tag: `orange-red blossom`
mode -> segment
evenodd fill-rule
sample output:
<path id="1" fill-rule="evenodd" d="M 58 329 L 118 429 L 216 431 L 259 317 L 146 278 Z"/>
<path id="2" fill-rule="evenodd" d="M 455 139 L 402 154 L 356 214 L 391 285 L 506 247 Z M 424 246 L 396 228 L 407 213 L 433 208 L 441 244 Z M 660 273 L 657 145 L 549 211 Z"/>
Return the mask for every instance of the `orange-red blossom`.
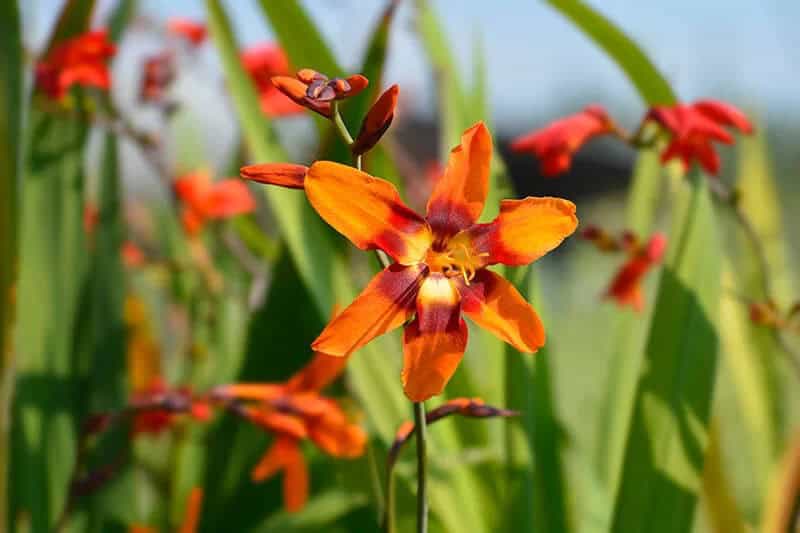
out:
<path id="1" fill-rule="evenodd" d="M 578 225 L 573 202 L 549 197 L 502 201 L 499 216 L 490 223 L 477 223 L 487 196 L 492 139 L 484 123 L 478 123 L 463 133 L 461 144 L 452 151 L 445 173 L 428 200 L 426 217 L 420 216 L 404 204 L 393 184 L 345 165 L 322 160 L 307 168 L 297 165 L 265 164 L 242 168 L 242 177 L 297 188 L 303 187 L 308 198 L 322 218 L 361 249 L 380 249 L 395 261 L 376 276 L 350 306 L 332 320 L 312 345 L 315 350 L 336 356 L 347 356 L 374 338 L 407 323 L 404 332 L 404 366 L 401 377 L 406 395 L 413 401 L 421 401 L 440 393 L 459 365 L 467 343 L 467 328 L 461 313 L 523 352 L 533 353 L 545 343 L 545 333 L 538 315 L 510 282 L 485 267 L 495 264 L 526 265 L 558 246 Z"/>
<path id="2" fill-rule="evenodd" d="M 326 76 L 314 70 L 305 68 L 297 72 L 296 77 L 292 77 L 280 75 L 272 77 L 271 80 L 275 87 L 297 104 L 316 112 L 328 118 L 332 117 L 332 102 L 354 96 L 364 90 L 368 85 L 368 79 L 361 75 L 353 75 L 346 78 L 336 78 L 330 79 Z"/>
<path id="3" fill-rule="evenodd" d="M 201 45 L 205 40 L 207 36 L 207 29 L 205 25 L 187 18 L 177 17 L 172 17 L 167 23 L 167 31 L 177 36 L 184 38 L 195 47 Z"/>
<path id="4" fill-rule="evenodd" d="M 275 117 L 291 115 L 303 112 L 303 107 L 286 98 L 271 81 L 273 77 L 289 73 L 289 61 L 285 52 L 277 45 L 270 43 L 266 43 L 251 47 L 241 53 L 240 58 L 244 68 L 248 73 L 256 86 L 259 96 L 260 106 L 263 113 L 268 116 Z"/>
<path id="5" fill-rule="evenodd" d="M 107 63 L 116 52 L 116 47 L 108 38 L 106 30 L 96 30 L 88 32 L 67 40 L 55 46 L 45 59 L 39 62 L 36 67 L 36 86 L 40 89 L 50 98 L 56 100 L 63 98 L 72 86 L 76 85 L 106 90 L 110 89 L 111 79 Z"/>
<path id="6" fill-rule="evenodd" d="M 744 114 L 732 105 L 717 100 L 704 100 L 689 104 L 677 104 L 673 106 L 656 106 L 649 111 L 645 118 L 658 123 L 671 134 L 670 142 L 661 155 L 662 163 L 678 157 L 683 163 L 684 169 L 688 170 L 694 159 L 710 174 L 718 174 L 720 167 L 720 158 L 712 143 L 717 142 L 732 144 L 734 139 L 722 126 L 730 126 L 746 134 L 752 133 L 753 129 L 752 125 Z"/>
<path id="7" fill-rule="evenodd" d="M 642 311 L 644 307 L 644 298 L 642 288 L 642 281 L 648 272 L 662 260 L 667 244 L 666 237 L 661 233 L 654 233 L 645 246 L 632 246 L 630 257 L 621 267 L 615 275 L 604 296 L 614 300 L 621 306 L 628 305 L 638 312 Z"/>
<path id="8" fill-rule="evenodd" d="M 288 511 L 299 511 L 307 501 L 309 483 L 307 467 L 300 446 L 302 440 L 309 439 L 326 454 L 341 458 L 353 458 L 363 455 L 367 438 L 362 428 L 352 423 L 337 402 L 321 395 L 320 391 L 335 379 L 343 369 L 347 359 L 316 353 L 311 362 L 285 383 L 251 384 L 237 384 L 218 387 L 212 395 L 219 400 L 234 400 L 251 402 L 244 405 L 234 406 L 240 414 L 253 423 L 275 435 L 275 441 L 253 469 L 251 474 L 254 481 L 261 481 L 283 471 L 284 504 Z"/>
<path id="9" fill-rule="evenodd" d="M 552 177 L 567 171 L 571 166 L 573 156 L 585 143 L 595 137 L 617 131 L 617 127 L 604 108 L 598 105 L 590 105 L 578 113 L 556 120 L 543 128 L 524 135 L 514 140 L 511 146 L 513 152 L 532 152 L 540 161 L 542 175 Z"/>
<path id="10" fill-rule="evenodd" d="M 235 179 L 227 179 L 213 182 L 210 173 L 204 169 L 183 175 L 172 184 L 176 194 L 183 204 L 181 218 L 185 231 L 190 235 L 195 235 L 200 232 L 208 220 L 223 219 L 251 212 L 256 208 L 255 202 L 245 184 Z"/>

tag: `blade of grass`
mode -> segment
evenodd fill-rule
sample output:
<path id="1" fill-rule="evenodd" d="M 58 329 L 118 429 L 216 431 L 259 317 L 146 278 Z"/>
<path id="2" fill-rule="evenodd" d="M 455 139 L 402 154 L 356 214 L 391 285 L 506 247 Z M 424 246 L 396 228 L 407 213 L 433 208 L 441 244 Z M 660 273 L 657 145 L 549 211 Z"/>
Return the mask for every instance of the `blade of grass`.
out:
<path id="1" fill-rule="evenodd" d="M 691 184 L 679 193 L 681 203 L 671 233 L 671 244 L 660 281 L 654 316 L 646 347 L 644 372 L 638 383 L 631 427 L 626 445 L 621 481 L 614 508 L 612 531 L 688 531 L 692 525 L 707 443 L 710 408 L 716 373 L 718 338 L 715 326 L 717 319 L 720 290 L 720 253 L 713 211 L 704 177 L 694 172 L 690 177 Z"/>
<path id="2" fill-rule="evenodd" d="M 16 2 L 5 2 L 0 8 L 0 86 L 0 159 L 0 258 L 0 314 L 0 529 L 5 529 L 10 522 L 8 511 L 10 496 L 8 489 L 8 465 L 10 438 L 10 413 L 14 382 L 14 352 L 12 344 L 12 331 L 15 309 L 14 287 L 16 282 L 18 263 L 18 233 L 20 190 L 20 166 L 23 92 L 22 87 L 23 64 L 20 17 Z"/>
<path id="3" fill-rule="evenodd" d="M 338 255 L 337 246 L 329 230 L 309 205 L 304 196 L 294 191 L 271 187 L 264 187 L 265 195 L 280 225 L 280 229 L 302 278 L 311 291 L 320 312 L 327 315 L 334 302 L 331 261 Z M 224 70 L 237 113 L 241 121 L 245 136 L 254 157 L 260 162 L 283 161 L 287 159 L 272 130 L 261 112 L 256 92 L 252 82 L 242 67 L 230 22 L 219 0 L 206 0 L 210 28 L 212 36 L 221 56 Z M 273 6 L 289 6 L 289 2 L 269 2 Z M 280 13 L 295 13 L 280 7 L 273 7 Z"/>

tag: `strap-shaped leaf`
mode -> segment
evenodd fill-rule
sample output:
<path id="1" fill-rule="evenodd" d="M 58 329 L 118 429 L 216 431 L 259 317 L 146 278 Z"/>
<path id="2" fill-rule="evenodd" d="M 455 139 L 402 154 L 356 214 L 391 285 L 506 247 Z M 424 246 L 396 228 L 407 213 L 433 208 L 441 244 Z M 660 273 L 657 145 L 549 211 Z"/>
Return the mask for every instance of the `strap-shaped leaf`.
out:
<path id="1" fill-rule="evenodd" d="M 627 441 L 621 481 L 615 505 L 611 530 L 617 532 L 644 531 L 688 531 L 692 526 L 707 442 L 711 401 L 715 383 L 719 340 L 715 326 L 719 307 L 721 262 L 716 224 L 705 178 L 693 172 L 690 186 L 681 191 L 680 206 L 676 213 L 669 253 L 662 274 L 646 349 L 642 375 L 638 383 L 632 421 Z"/>

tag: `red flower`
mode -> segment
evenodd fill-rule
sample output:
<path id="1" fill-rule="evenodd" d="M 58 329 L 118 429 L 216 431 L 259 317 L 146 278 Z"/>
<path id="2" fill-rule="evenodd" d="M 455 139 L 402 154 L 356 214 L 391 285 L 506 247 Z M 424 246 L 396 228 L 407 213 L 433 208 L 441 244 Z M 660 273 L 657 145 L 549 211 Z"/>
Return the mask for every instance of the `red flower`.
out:
<path id="1" fill-rule="evenodd" d="M 241 407 L 241 411 L 248 420 L 275 435 L 275 441 L 252 470 L 253 481 L 261 481 L 279 472 L 283 473 L 284 500 L 287 511 L 296 511 L 302 508 L 307 500 L 309 480 L 307 468 L 300 446 L 301 440 L 308 439 L 327 454 L 341 458 L 354 458 L 363 454 L 367 439 L 366 434 L 358 425 L 351 423 L 337 402 L 321 395 L 320 391 L 341 373 L 347 361 L 346 357 L 333 357 L 317 352 L 309 364 L 284 383 L 248 384 L 237 384 L 219 387 L 213 395 L 219 399 L 233 399 L 253 402 Z"/>
<path id="2" fill-rule="evenodd" d="M 624 263 L 613 279 L 604 296 L 613 299 L 621 306 L 628 305 L 638 312 L 642 311 L 644 307 L 644 299 L 641 284 L 644 277 L 653 267 L 661 261 L 666 248 L 666 237 L 660 233 L 655 233 L 645 247 L 638 246 L 632 253 L 628 261 Z"/>
<path id="3" fill-rule="evenodd" d="M 362 124 L 360 131 L 351 148 L 353 154 L 360 155 L 368 151 L 374 147 L 392 123 L 399 94 L 399 86 L 395 84 L 385 91 L 376 101 L 367 114 Z"/>
<path id="4" fill-rule="evenodd" d="M 720 168 L 720 159 L 712 143 L 716 141 L 732 145 L 734 138 L 722 126 L 728 126 L 739 130 L 743 133 L 750 134 L 753 130 L 752 125 L 744 114 L 735 107 L 720 101 L 706 100 L 688 104 L 677 104 L 671 107 L 659 106 L 652 108 L 645 118 L 656 122 L 671 134 L 671 141 L 661 155 L 662 164 L 676 157 L 681 159 L 686 171 L 695 159 L 709 174 L 717 175 Z"/>
<path id="5" fill-rule="evenodd" d="M 241 55 L 241 60 L 245 69 L 250 75 L 256 85 L 259 95 L 262 112 L 269 116 L 283 116 L 301 113 L 304 109 L 290 100 L 286 99 L 271 81 L 271 77 L 287 74 L 289 70 L 289 61 L 284 51 L 275 44 L 261 44 L 245 50 Z"/>
<path id="6" fill-rule="evenodd" d="M 98 223 L 99 223 L 100 215 L 99 209 L 95 203 L 88 202 L 84 205 L 83 218 L 83 228 L 85 233 L 89 236 L 93 235 Z"/>
<path id="7" fill-rule="evenodd" d="M 133 422 L 133 436 L 144 434 L 158 434 L 170 428 L 175 422 L 179 414 L 188 414 L 197 421 L 208 421 L 211 416 L 210 406 L 205 401 L 193 398 L 191 390 L 187 388 L 173 389 L 168 387 L 160 376 L 153 379 L 147 387 L 133 392 L 130 404 L 135 411 Z"/>
<path id="8" fill-rule="evenodd" d="M 146 259 L 144 252 L 134 243 L 128 240 L 123 243 L 121 249 L 122 260 L 124 265 L 128 268 L 134 268 L 142 266 Z"/>
<path id="9" fill-rule="evenodd" d="M 492 144 L 490 133 L 482 122 L 463 132 L 460 145 L 452 150 L 445 173 L 430 196 L 425 217 L 409 209 L 392 184 L 345 165 L 327 161 L 316 161 L 305 173 L 304 190 L 309 201 L 324 220 L 362 250 L 379 249 L 395 260 L 375 277 L 342 313 L 332 320 L 311 347 L 329 355 L 347 356 L 380 335 L 404 325 L 404 367 L 400 377 L 407 397 L 417 403 L 440 393 L 459 365 L 468 341 L 465 315 L 524 353 L 535 353 L 545 342 L 545 332 L 537 313 L 508 280 L 486 268 L 497 263 L 513 266 L 529 264 L 552 250 L 574 231 L 578 223 L 573 202 L 553 197 L 530 197 L 520 200 L 502 200 L 499 215 L 490 223 L 478 223 L 488 193 Z M 242 176 L 282 186 L 287 181 L 285 164 L 243 167 Z"/>
<path id="10" fill-rule="evenodd" d="M 336 78 L 330 79 L 323 74 L 311 69 L 303 69 L 297 72 L 296 77 L 284 76 L 273 76 L 272 82 L 281 92 L 297 104 L 303 106 L 328 118 L 332 116 L 331 101 L 340 100 L 354 96 L 362 91 L 367 87 L 369 82 L 367 78 L 361 75 L 353 75 L 346 78 Z"/>
<path id="11" fill-rule="evenodd" d="M 65 41 L 56 46 L 43 61 L 39 62 L 36 67 L 36 86 L 43 91 L 52 99 L 57 100 L 63 98 L 73 85 L 88 87 L 93 87 L 106 90 L 110 88 L 111 81 L 107 63 L 116 51 L 115 45 L 109 41 L 105 30 L 97 30 L 88 32 L 74 38 Z"/>
<path id="12" fill-rule="evenodd" d="M 205 25 L 185 18 L 177 17 L 172 17 L 167 24 L 167 30 L 173 34 L 184 38 L 196 47 L 202 44 L 205 40 L 207 36 L 207 30 Z"/>
<path id="13" fill-rule="evenodd" d="M 233 216 L 250 212 L 255 209 L 255 202 L 245 184 L 237 179 L 227 179 L 213 183 L 210 175 L 207 171 L 199 170 L 182 176 L 174 182 L 174 189 L 184 205 L 182 220 L 184 228 L 189 235 L 195 235 L 201 230 L 207 220 L 229 218 Z"/>
<path id="14" fill-rule="evenodd" d="M 542 173 L 546 176 L 554 176 L 569 170 L 574 154 L 587 142 L 594 137 L 615 132 L 617 127 L 603 108 L 598 105 L 590 105 L 580 112 L 553 122 L 544 128 L 524 135 L 513 141 L 511 148 L 513 152 L 531 152 L 540 159 Z"/>
<path id="15" fill-rule="evenodd" d="M 171 51 L 167 51 L 148 57 L 145 61 L 143 68 L 143 74 L 139 97 L 142 102 L 158 102 L 162 100 L 167 89 L 175 78 L 175 67 L 174 56 Z"/>

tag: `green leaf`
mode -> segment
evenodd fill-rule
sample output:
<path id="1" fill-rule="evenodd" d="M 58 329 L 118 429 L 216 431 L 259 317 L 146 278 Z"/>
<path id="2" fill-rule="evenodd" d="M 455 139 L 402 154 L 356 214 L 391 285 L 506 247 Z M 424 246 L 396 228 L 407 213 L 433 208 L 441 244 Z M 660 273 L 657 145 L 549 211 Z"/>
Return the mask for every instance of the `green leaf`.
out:
<path id="1" fill-rule="evenodd" d="M 311 291 L 320 312 L 327 314 L 334 304 L 332 262 L 338 254 L 335 242 L 330 231 L 309 205 L 304 195 L 295 191 L 272 187 L 264 187 L 265 194 L 296 265 L 305 283 Z M 287 157 L 278 143 L 275 135 L 261 112 L 255 87 L 240 63 L 238 50 L 228 17 L 218 0 L 206 0 L 212 37 L 218 48 L 238 116 L 242 124 L 244 135 L 256 160 L 260 162 L 286 161 Z M 279 13 L 294 13 L 291 9 L 274 6 L 273 10 Z M 275 6 L 289 6 L 290 2 L 270 2 Z"/>
<path id="2" fill-rule="evenodd" d="M 0 314 L 0 529 L 5 529 L 10 522 L 8 512 L 9 499 L 8 484 L 8 463 L 10 439 L 10 405 L 14 383 L 14 354 L 11 344 L 11 337 L 15 306 L 12 290 L 17 278 L 20 187 L 20 163 L 22 130 L 23 80 L 23 64 L 20 15 L 15 1 L 2 3 L 0 10 L 0 151 L 0 258 Z"/>
<path id="3" fill-rule="evenodd" d="M 644 531 L 689 531 L 693 522 L 707 442 L 711 401 L 716 375 L 718 336 L 715 328 L 720 294 L 720 250 L 712 206 L 705 179 L 694 172 L 690 185 L 680 192 L 680 209 L 676 211 L 669 252 L 661 277 L 654 315 L 647 343 L 643 373 L 638 383 L 631 427 L 626 446 L 621 481 L 615 504 L 612 528 L 615 532 Z"/>
<path id="4" fill-rule="evenodd" d="M 519 411 L 521 416 L 507 420 L 507 457 L 510 476 L 508 489 L 512 495 L 507 505 L 507 512 L 504 530 L 535 531 L 570 531 L 564 466 L 561 452 L 564 439 L 562 429 L 555 410 L 552 371 L 550 360 L 553 355 L 551 340 L 533 356 L 522 354 L 507 346 L 506 362 L 507 396 L 505 407 Z M 520 291 L 532 304 L 547 323 L 543 310 L 537 264 L 521 270 L 523 276 L 522 283 L 517 284 Z"/>
<path id="5" fill-rule="evenodd" d="M 366 504 L 366 500 L 363 495 L 341 490 L 330 490 L 308 501 L 306 506 L 301 513 L 290 513 L 282 511 L 270 517 L 254 530 L 260 533 L 309 532 L 329 531 L 330 524 L 345 516 Z"/>
<path id="6" fill-rule="evenodd" d="M 677 99 L 669 84 L 666 80 L 633 39 L 632 39 L 601 14 L 580 0 L 545 0 L 569 19 L 610 56 L 626 74 L 646 103 L 650 105 L 668 105 L 676 103 Z"/>

